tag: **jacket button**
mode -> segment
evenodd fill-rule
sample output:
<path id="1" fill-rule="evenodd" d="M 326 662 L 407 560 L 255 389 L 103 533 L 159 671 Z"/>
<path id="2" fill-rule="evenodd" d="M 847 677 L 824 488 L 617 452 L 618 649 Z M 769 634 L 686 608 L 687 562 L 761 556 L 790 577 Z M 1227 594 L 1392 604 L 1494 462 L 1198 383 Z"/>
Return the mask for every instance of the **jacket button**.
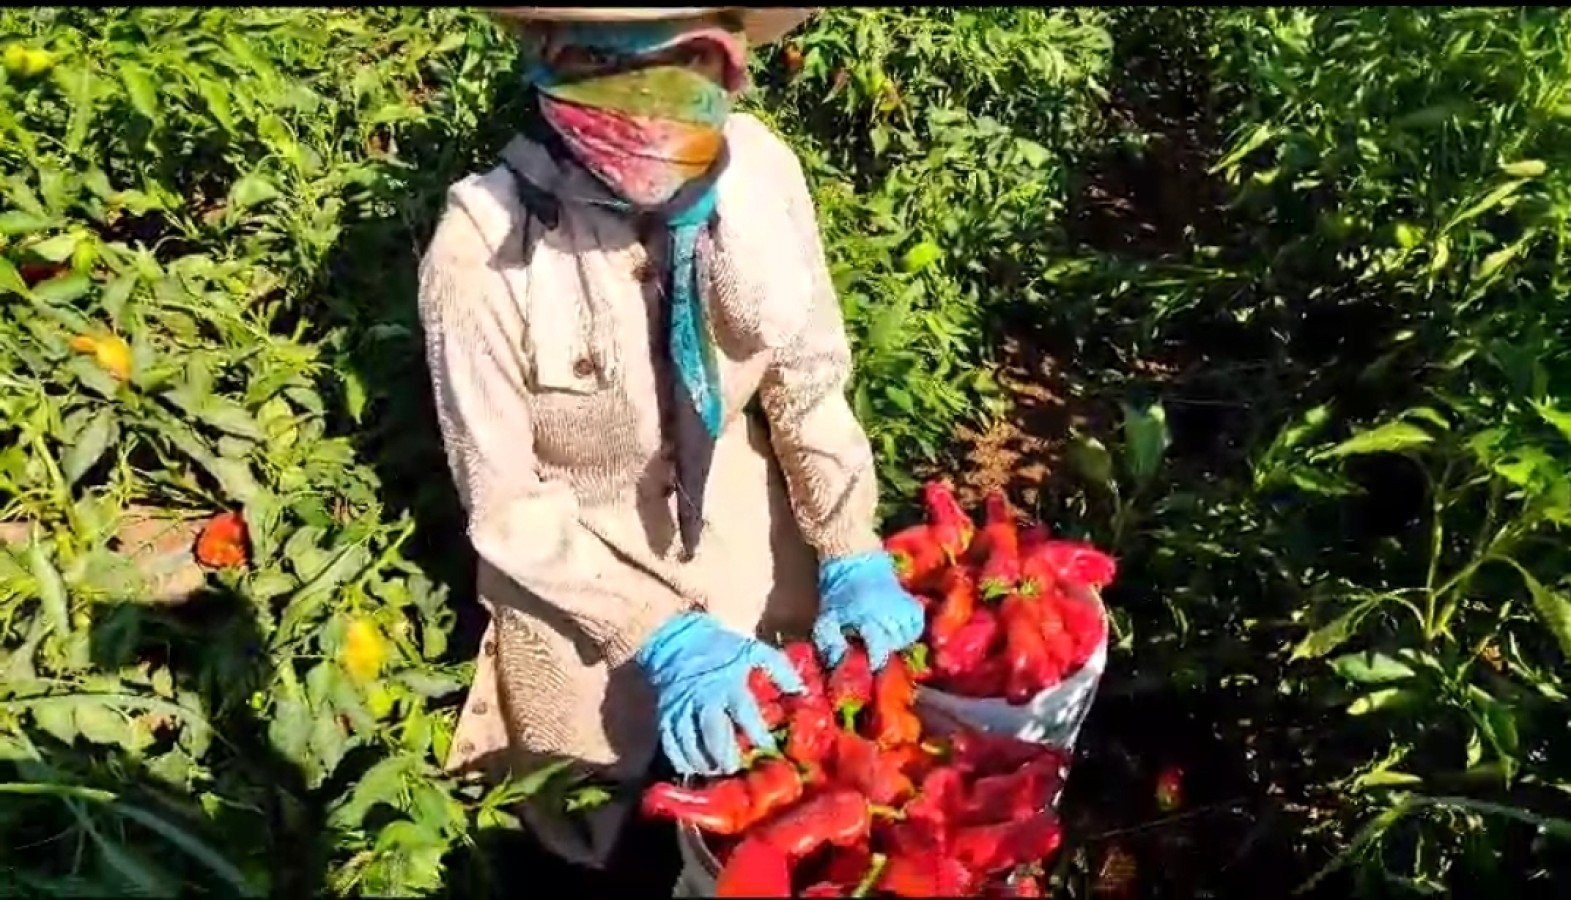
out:
<path id="1" fill-rule="evenodd" d="M 577 360 L 574 364 L 573 371 L 576 376 L 580 378 L 587 378 L 591 376 L 595 373 L 595 366 L 592 360 L 586 357 Z"/>

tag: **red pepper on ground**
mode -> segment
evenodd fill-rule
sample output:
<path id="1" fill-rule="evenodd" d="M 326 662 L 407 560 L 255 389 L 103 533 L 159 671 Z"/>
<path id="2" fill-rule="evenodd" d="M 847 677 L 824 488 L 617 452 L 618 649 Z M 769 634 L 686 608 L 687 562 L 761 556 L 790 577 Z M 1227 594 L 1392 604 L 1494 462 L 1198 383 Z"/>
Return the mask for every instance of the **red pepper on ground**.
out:
<path id="1" fill-rule="evenodd" d="M 201 565 L 217 569 L 244 566 L 248 558 L 248 527 L 241 513 L 230 511 L 216 514 L 205 524 L 194 545 L 194 556 Z"/>
<path id="2" fill-rule="evenodd" d="M 914 788 L 910 780 L 901 770 L 899 757 L 882 752 L 875 743 L 852 732 L 840 731 L 836 736 L 833 766 L 833 773 L 838 782 L 855 788 L 872 803 L 880 805 L 893 805 L 911 794 Z"/>
<path id="3" fill-rule="evenodd" d="M 813 796 L 759 827 L 754 836 L 772 844 L 792 860 L 800 860 L 824 845 L 851 846 L 867 841 L 871 828 L 872 813 L 867 799 L 853 789 L 837 789 Z"/>
<path id="4" fill-rule="evenodd" d="M 951 846 L 953 856 L 973 872 L 986 875 L 1023 864 L 1045 860 L 1057 852 L 1063 832 L 1055 814 L 1043 811 L 1026 819 L 997 824 L 973 826 L 954 831 Z"/>
<path id="5" fill-rule="evenodd" d="M 1031 600 L 1012 594 L 1004 600 L 1000 610 L 1005 639 L 1005 653 L 1008 669 L 1004 695 L 1011 704 L 1024 704 L 1044 688 L 1056 682 L 1061 674 L 1049 656 Z"/>
<path id="6" fill-rule="evenodd" d="M 898 576 L 903 586 L 910 590 L 917 590 L 926 585 L 946 564 L 945 554 L 932 527 L 924 523 L 906 528 L 884 540 L 884 548 L 891 555 Z"/>
<path id="7" fill-rule="evenodd" d="M 792 897 L 790 862 L 782 851 L 769 842 L 750 836 L 734 848 L 718 875 L 715 897 Z"/>
<path id="8" fill-rule="evenodd" d="M 934 666 L 938 673 L 947 677 L 959 676 L 976 668 L 987 659 L 1000 633 L 1000 623 L 995 613 L 988 608 L 980 606 L 973 610 L 970 618 L 943 647 L 935 647 Z"/>
<path id="9" fill-rule="evenodd" d="M 947 570 L 942 577 L 939 588 L 940 599 L 936 610 L 929 620 L 928 631 L 930 642 L 935 649 L 941 651 L 949 644 L 971 619 L 973 613 L 977 608 L 977 592 L 975 582 L 968 570 L 959 566 Z"/>
<path id="10" fill-rule="evenodd" d="M 840 663 L 830 674 L 827 686 L 828 697 L 832 706 L 840 715 L 845 726 L 849 729 L 857 714 L 873 699 L 874 678 L 867 652 L 861 644 L 853 643 Z"/>
<path id="11" fill-rule="evenodd" d="M 1156 785 L 1156 799 L 1158 807 L 1162 812 L 1172 812 L 1182 805 L 1183 799 L 1183 773 L 1181 769 L 1175 766 L 1170 766 L 1160 771 Z"/>
<path id="12" fill-rule="evenodd" d="M 1015 589 L 1022 577 L 1021 566 L 1020 541 L 1014 514 L 1002 490 L 994 489 L 985 498 L 985 523 L 976 542 L 983 548 L 982 566 L 980 572 L 980 588 L 985 597 L 998 597 Z"/>
<path id="13" fill-rule="evenodd" d="M 662 818 L 689 824 L 701 830 L 720 835 L 736 835 L 751 823 L 751 796 L 743 779 L 734 777 L 718 781 L 701 788 L 691 788 L 664 782 L 653 784 L 643 794 L 641 805 L 644 816 Z"/>
<path id="14" fill-rule="evenodd" d="M 872 738 L 880 747 L 889 748 L 919 742 L 923 725 L 912 710 L 917 690 L 903 658 L 897 655 L 875 676 L 873 706 L 871 722 Z"/>
<path id="15" fill-rule="evenodd" d="M 950 485 L 940 481 L 933 481 L 923 487 L 923 499 L 934 538 L 951 564 L 965 555 L 975 534 L 975 525 L 959 504 Z"/>

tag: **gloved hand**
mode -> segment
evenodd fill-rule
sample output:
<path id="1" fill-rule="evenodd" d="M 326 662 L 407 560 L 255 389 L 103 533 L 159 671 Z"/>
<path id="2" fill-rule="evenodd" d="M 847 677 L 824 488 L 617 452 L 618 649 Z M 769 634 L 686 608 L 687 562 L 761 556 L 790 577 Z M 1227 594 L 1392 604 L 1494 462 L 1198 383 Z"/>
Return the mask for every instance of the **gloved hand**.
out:
<path id="1" fill-rule="evenodd" d="M 761 668 L 784 693 L 796 694 L 806 689 L 784 653 L 756 639 L 728 630 L 708 614 L 692 612 L 679 614 L 659 628 L 633 658 L 645 672 L 657 695 L 657 725 L 663 751 L 679 773 L 699 775 L 727 774 L 740 770 L 743 762 L 735 731 L 738 726 L 755 748 L 773 750 L 776 746 L 747 683 L 752 668 Z"/>
<path id="2" fill-rule="evenodd" d="M 883 550 L 829 560 L 822 564 L 819 577 L 821 609 L 813 630 L 813 640 L 829 666 L 837 665 L 849 648 L 844 630 L 849 629 L 859 637 L 867 650 L 872 667 L 876 672 L 885 665 L 892 654 L 908 647 L 921 636 L 924 626 L 924 614 L 921 605 L 899 583 L 891 557 Z"/>

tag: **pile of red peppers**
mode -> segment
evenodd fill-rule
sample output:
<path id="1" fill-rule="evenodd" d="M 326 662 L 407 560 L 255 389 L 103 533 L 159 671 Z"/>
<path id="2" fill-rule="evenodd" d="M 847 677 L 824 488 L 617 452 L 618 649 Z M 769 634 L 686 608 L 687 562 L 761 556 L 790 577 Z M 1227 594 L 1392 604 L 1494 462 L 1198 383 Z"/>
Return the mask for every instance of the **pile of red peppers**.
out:
<path id="1" fill-rule="evenodd" d="M 856 644 L 839 666 L 825 674 L 812 644 L 798 643 L 784 648 L 808 689 L 800 695 L 781 695 L 759 671 L 749 684 L 778 740 L 779 752 L 748 751 L 749 767 L 738 775 L 694 785 L 657 783 L 646 790 L 641 803 L 645 815 L 688 823 L 704 833 L 708 847 L 722 863 L 715 894 L 721 897 L 1042 896 L 1044 865 L 1060 847 L 1061 825 L 1049 806 L 1067 771 L 1068 755 L 1051 747 L 960 729 L 941 736 L 927 733 L 914 710 L 916 684 L 931 673 L 920 662 L 921 652 L 898 656 L 875 675 L 862 648 Z"/>
<path id="2" fill-rule="evenodd" d="M 903 585 L 922 601 L 927 611 L 926 644 L 934 689 L 974 698 L 1003 698 L 1018 706 L 1083 668 L 1105 636 L 1106 622 L 1101 610 L 1087 595 L 1111 584 L 1117 570 L 1114 559 L 1085 542 L 1053 539 L 1039 522 L 1023 527 L 1002 490 L 988 491 L 980 526 L 965 512 L 948 483 L 931 481 L 922 488 L 927 520 L 886 538 L 885 547 L 893 556 Z"/>

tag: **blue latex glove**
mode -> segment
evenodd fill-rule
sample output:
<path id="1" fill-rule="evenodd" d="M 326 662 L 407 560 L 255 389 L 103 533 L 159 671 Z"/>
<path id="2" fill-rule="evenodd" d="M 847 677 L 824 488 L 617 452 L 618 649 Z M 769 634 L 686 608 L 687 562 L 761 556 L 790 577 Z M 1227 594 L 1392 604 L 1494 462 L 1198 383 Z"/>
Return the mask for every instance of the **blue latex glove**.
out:
<path id="1" fill-rule="evenodd" d="M 663 751 L 679 773 L 698 775 L 728 774 L 740 770 L 743 762 L 735 731 L 739 727 L 755 748 L 775 750 L 775 743 L 747 683 L 751 669 L 760 667 L 784 693 L 801 693 L 806 687 L 784 653 L 757 640 L 729 630 L 708 614 L 690 612 L 679 614 L 659 628 L 633 658 L 645 672 L 657 695 L 657 726 Z"/>
<path id="2" fill-rule="evenodd" d="M 891 556 L 882 550 L 868 553 L 828 560 L 822 564 L 819 577 L 821 609 L 813 630 L 813 640 L 829 666 L 837 665 L 849 649 L 844 631 L 848 629 L 861 639 L 875 672 L 883 667 L 892 654 L 908 647 L 921 636 L 924 626 L 924 615 L 921 604 L 900 585 Z"/>

